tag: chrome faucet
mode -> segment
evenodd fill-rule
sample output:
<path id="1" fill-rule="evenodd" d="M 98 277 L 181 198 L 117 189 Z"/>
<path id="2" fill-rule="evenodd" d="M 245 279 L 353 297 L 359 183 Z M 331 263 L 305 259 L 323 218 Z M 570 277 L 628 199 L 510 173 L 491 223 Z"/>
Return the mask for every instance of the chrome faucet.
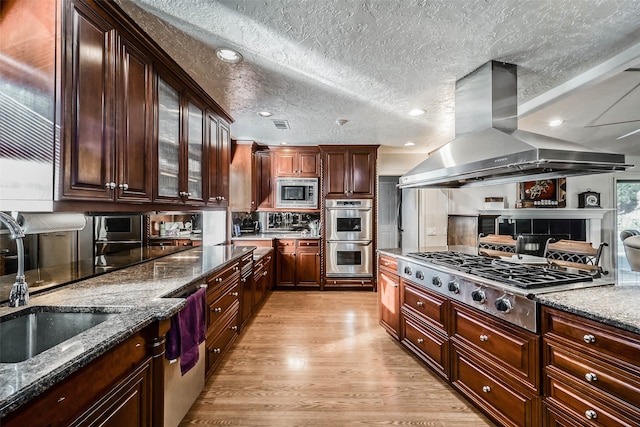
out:
<path id="1" fill-rule="evenodd" d="M 15 219 L 9 215 L 3 212 L 0 212 L 0 221 L 7 226 L 11 234 L 11 238 L 16 239 L 18 262 L 16 278 L 9 295 L 9 306 L 12 307 L 23 306 L 28 304 L 29 298 L 28 286 L 24 274 L 24 246 L 22 240 L 25 236 L 24 232 L 21 227 Z"/>

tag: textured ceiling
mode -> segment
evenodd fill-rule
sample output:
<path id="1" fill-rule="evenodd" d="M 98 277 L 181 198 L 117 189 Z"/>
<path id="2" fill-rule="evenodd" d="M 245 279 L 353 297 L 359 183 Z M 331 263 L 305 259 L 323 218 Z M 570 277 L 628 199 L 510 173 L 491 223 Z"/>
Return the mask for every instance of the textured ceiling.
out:
<path id="1" fill-rule="evenodd" d="M 360 1 L 226 0 L 116 0 L 235 120 L 231 134 L 238 139 L 249 139 L 268 144 L 382 144 L 385 151 L 431 151 L 454 137 L 454 82 L 491 59 L 518 64 L 520 128 L 640 156 L 640 132 L 620 140 L 615 139 L 640 127 L 640 105 L 639 72 L 620 73 L 631 66 L 640 66 L 640 2 L 636 0 L 399 0 Z M 245 57 L 241 64 L 220 63 L 213 52 L 216 47 L 233 47 Z M 549 128 L 545 121 L 559 114 L 565 121 L 564 126 Z M 271 119 L 288 120 L 290 130 L 277 130 Z M 420 117 L 408 117 L 407 112 L 416 107 L 428 111 Z M 271 118 L 258 117 L 256 113 L 263 110 L 274 112 Z M 417 145 L 409 149 L 402 145 L 409 140 Z M 335 124 L 338 119 L 349 120 L 342 126 Z M 617 56 L 622 60 L 605 62 Z M 565 90 L 572 81 L 577 84 Z"/>

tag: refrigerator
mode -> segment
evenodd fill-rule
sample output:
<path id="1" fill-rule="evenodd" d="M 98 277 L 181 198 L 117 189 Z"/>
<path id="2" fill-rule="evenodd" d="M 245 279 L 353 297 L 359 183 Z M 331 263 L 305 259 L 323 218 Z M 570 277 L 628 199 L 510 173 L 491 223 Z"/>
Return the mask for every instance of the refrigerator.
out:
<path id="1" fill-rule="evenodd" d="M 426 247 L 445 247 L 447 243 L 448 203 L 448 189 L 416 189 L 402 189 L 399 210 L 399 229 L 401 237 L 401 247 L 403 251 L 414 251 Z"/>

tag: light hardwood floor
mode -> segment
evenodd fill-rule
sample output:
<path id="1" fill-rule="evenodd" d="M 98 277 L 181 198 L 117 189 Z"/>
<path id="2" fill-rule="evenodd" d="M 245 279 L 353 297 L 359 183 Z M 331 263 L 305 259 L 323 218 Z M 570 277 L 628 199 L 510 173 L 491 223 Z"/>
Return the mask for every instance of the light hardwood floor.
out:
<path id="1" fill-rule="evenodd" d="M 183 421 L 180 426 L 201 425 L 265 426 L 359 426 L 392 425 L 465 427 L 494 426 L 488 420 L 427 368 L 406 352 L 378 324 L 376 292 L 275 291 L 244 330 Z"/>

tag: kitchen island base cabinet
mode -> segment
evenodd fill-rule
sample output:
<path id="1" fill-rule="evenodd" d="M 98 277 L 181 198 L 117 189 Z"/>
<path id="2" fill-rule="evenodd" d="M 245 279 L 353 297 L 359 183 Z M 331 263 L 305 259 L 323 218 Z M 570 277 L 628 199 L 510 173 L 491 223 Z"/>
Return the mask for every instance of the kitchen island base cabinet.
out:
<path id="1" fill-rule="evenodd" d="M 552 425 L 640 426 L 640 336 L 636 334 L 545 306 L 542 311 L 544 383 L 545 395 L 545 417 L 556 423 Z"/>
<path id="2" fill-rule="evenodd" d="M 399 339 L 400 315 L 400 295 L 399 278 L 397 272 L 397 262 L 394 258 L 381 254 L 378 257 L 378 278 L 377 282 L 378 286 L 379 322 L 394 338 Z"/>
<path id="3" fill-rule="evenodd" d="M 0 420 L 2 427 L 27 426 L 61 426 L 65 425 L 80 426 L 98 425 L 111 426 L 152 426 L 155 415 L 157 402 L 163 399 L 162 393 L 152 389 L 155 361 L 150 355 L 151 340 L 147 338 L 153 328 L 138 333 L 59 383 Z M 165 334 L 170 322 L 166 321 Z"/>

